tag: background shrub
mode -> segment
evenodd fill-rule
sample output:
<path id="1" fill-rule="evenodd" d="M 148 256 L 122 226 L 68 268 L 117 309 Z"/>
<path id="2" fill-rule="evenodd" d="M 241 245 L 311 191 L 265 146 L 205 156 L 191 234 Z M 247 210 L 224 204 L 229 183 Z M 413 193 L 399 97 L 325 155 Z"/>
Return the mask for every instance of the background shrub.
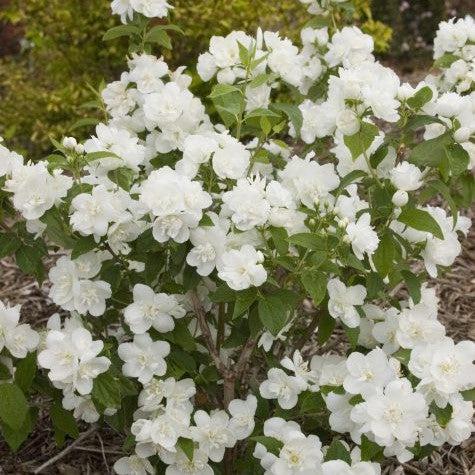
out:
<path id="1" fill-rule="evenodd" d="M 98 0 L 0 0 L 0 19 L 3 23 L 2 30 L 0 58 L 0 98 L 2 102 L 2 113 L 0 117 L 0 135 L 8 139 L 10 144 L 33 159 L 41 158 L 50 148 L 50 137 L 58 137 L 71 132 L 71 127 L 82 117 L 90 116 L 91 112 L 81 106 L 94 96 L 87 84 L 96 86 L 103 80 L 108 81 L 120 73 L 125 52 L 125 42 L 104 43 L 100 40 L 104 32 L 119 20 L 110 16 L 109 2 Z M 174 66 L 188 62 L 206 48 L 209 36 L 225 34 L 234 28 L 252 32 L 260 25 L 267 29 L 277 29 L 291 36 L 308 17 L 304 6 L 295 0 L 197 0 L 175 0 L 173 14 L 175 23 L 180 24 L 186 32 L 186 38 L 174 37 L 174 57 L 167 58 Z M 356 0 L 354 16 L 364 31 L 374 36 L 378 52 L 387 52 L 392 32 L 385 22 L 397 30 L 396 45 L 408 36 L 406 20 L 399 12 L 400 1 Z M 437 14 L 428 25 L 424 38 L 430 39 L 442 14 Z M 82 139 L 88 128 L 75 129 L 73 134 Z M 443 3 L 442 0 L 428 1 L 416 3 Z M 264 18 L 259 12 L 266 12 Z"/>

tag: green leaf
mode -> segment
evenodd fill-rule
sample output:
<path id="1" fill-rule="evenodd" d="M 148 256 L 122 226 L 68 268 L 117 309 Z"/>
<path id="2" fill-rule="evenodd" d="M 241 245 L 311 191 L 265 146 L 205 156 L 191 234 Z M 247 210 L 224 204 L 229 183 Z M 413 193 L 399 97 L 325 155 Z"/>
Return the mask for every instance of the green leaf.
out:
<path id="1" fill-rule="evenodd" d="M 430 233 L 437 238 L 443 240 L 444 236 L 442 230 L 437 222 L 427 211 L 410 207 L 404 207 L 398 218 L 398 221 L 416 230 Z"/>
<path id="2" fill-rule="evenodd" d="M 105 33 L 103 37 L 103 41 L 109 41 L 115 39 L 119 37 L 128 36 L 132 36 L 140 33 L 139 29 L 133 25 L 119 25 L 121 26 L 114 27 L 110 29 Z"/>
<path id="3" fill-rule="evenodd" d="M 109 171 L 107 175 L 110 180 L 126 191 L 130 191 L 131 186 L 135 175 L 135 172 L 129 168 L 125 167 L 121 167 L 114 170 Z"/>
<path id="4" fill-rule="evenodd" d="M 275 118 L 280 118 L 280 115 L 268 109 L 262 108 L 258 108 L 253 110 L 247 115 L 246 114 L 245 120 L 251 119 L 254 118 L 266 117 Z"/>
<path id="5" fill-rule="evenodd" d="M 433 96 L 433 92 L 429 86 L 425 86 L 420 89 L 416 94 L 407 100 L 407 104 L 412 108 L 418 110 L 431 100 Z"/>
<path id="6" fill-rule="evenodd" d="M 340 440 L 334 438 L 325 455 L 325 461 L 336 460 L 342 460 L 351 466 L 351 460 L 350 453 Z"/>
<path id="7" fill-rule="evenodd" d="M 466 171 L 470 161 L 469 155 L 465 149 L 461 145 L 457 144 L 450 144 L 445 147 L 445 151 L 448 161 L 450 170 L 453 176 L 458 176 Z"/>
<path id="8" fill-rule="evenodd" d="M 171 39 L 167 32 L 165 31 L 161 25 L 157 25 L 147 32 L 144 39 L 145 43 L 155 43 L 160 45 L 167 49 L 172 49 Z"/>
<path id="9" fill-rule="evenodd" d="M 336 325 L 336 321 L 328 312 L 326 308 L 322 310 L 322 314 L 319 319 L 318 326 L 317 339 L 319 344 L 325 343 L 331 336 Z"/>
<path id="10" fill-rule="evenodd" d="M 278 455 L 283 446 L 282 442 L 272 437 L 262 436 L 252 436 L 254 437 L 250 437 L 250 440 L 263 445 L 267 450 L 268 451 L 276 455 Z"/>
<path id="11" fill-rule="evenodd" d="M 361 170 L 353 170 L 346 175 L 340 180 L 340 184 L 336 192 L 337 195 L 341 194 L 345 189 L 348 186 L 357 180 L 361 178 L 367 177 L 367 173 Z"/>
<path id="12" fill-rule="evenodd" d="M 272 104 L 272 108 L 282 112 L 286 115 L 293 125 L 296 132 L 297 136 L 299 136 L 303 123 L 303 118 L 302 113 L 297 105 L 293 104 L 281 103 Z"/>
<path id="13" fill-rule="evenodd" d="M 353 160 L 355 160 L 366 151 L 370 147 L 373 142 L 379 131 L 378 127 L 374 125 L 367 122 L 362 122 L 361 125 L 360 130 L 356 133 L 352 135 L 345 135 L 344 138 L 345 145 L 347 146 L 351 153 Z"/>
<path id="14" fill-rule="evenodd" d="M 100 151 L 92 152 L 85 154 L 85 158 L 87 162 L 92 162 L 96 160 L 99 160 L 107 158 L 116 158 L 120 160 L 123 160 L 119 156 L 112 152 L 108 150 L 102 150 Z"/>
<path id="15" fill-rule="evenodd" d="M 232 85 L 226 84 L 218 84 L 213 87 L 211 94 L 208 97 L 211 99 L 215 99 L 220 97 L 229 95 L 233 93 L 237 93 L 241 96 L 241 90 L 237 87 Z"/>
<path id="16" fill-rule="evenodd" d="M 352 348 L 356 348 L 358 341 L 360 331 L 359 327 L 352 328 L 345 325 L 343 325 L 346 334 Z"/>
<path id="17" fill-rule="evenodd" d="M 288 235 L 287 231 L 283 228 L 274 227 L 270 227 L 269 229 L 275 249 L 279 255 L 287 255 L 289 246 L 288 241 Z"/>
<path id="18" fill-rule="evenodd" d="M 192 267 L 188 265 L 185 265 L 185 267 L 183 271 L 183 285 L 186 292 L 190 290 L 194 289 L 197 287 L 201 280 L 201 278 L 197 272 L 196 273 L 196 268 Z"/>
<path id="19" fill-rule="evenodd" d="M 194 444 L 193 440 L 187 438 L 181 437 L 178 440 L 177 444 L 183 452 L 187 456 L 188 460 L 192 461 L 194 456 Z"/>
<path id="20" fill-rule="evenodd" d="M 6 364 L 0 363 L 0 381 L 9 380 L 12 378 L 12 374 L 10 371 L 10 369 L 5 365 Z"/>
<path id="21" fill-rule="evenodd" d="M 416 275 L 411 272 L 407 270 L 402 270 L 401 273 L 408 289 L 409 294 L 415 304 L 419 303 L 421 299 L 421 283 L 419 279 Z"/>
<path id="22" fill-rule="evenodd" d="M 302 273 L 301 280 L 302 284 L 313 300 L 315 306 L 317 306 L 322 302 L 326 295 L 327 289 L 327 279 L 326 275 L 322 272 L 317 270 L 307 270 Z"/>
<path id="23" fill-rule="evenodd" d="M 85 127 L 91 127 L 96 125 L 100 122 L 99 119 L 90 117 L 86 117 L 77 120 L 69 127 L 69 131 L 71 132 L 77 129 Z"/>
<path id="24" fill-rule="evenodd" d="M 202 227 L 210 227 L 214 226 L 214 224 L 211 218 L 208 214 L 204 214 L 202 218 L 199 223 L 199 226 Z"/>
<path id="25" fill-rule="evenodd" d="M 384 290 L 384 282 L 382 278 L 377 272 L 372 272 L 367 275 L 366 280 L 366 286 L 368 294 L 368 299 L 372 299 L 377 298 L 380 292 Z"/>
<path id="26" fill-rule="evenodd" d="M 281 299 L 278 295 L 274 294 L 275 295 L 269 295 L 259 300 L 258 306 L 259 318 L 266 329 L 270 331 L 273 335 L 277 335 L 287 323 L 288 307 L 284 305 Z"/>
<path id="27" fill-rule="evenodd" d="M 4 383 L 0 385 L 0 419 L 12 429 L 19 430 L 22 426 L 25 420 L 25 418 L 28 412 L 28 404 L 22 391 L 18 386 L 12 383 Z"/>
<path id="28" fill-rule="evenodd" d="M 373 256 L 373 261 L 376 268 L 382 277 L 386 277 L 389 273 L 393 266 L 393 261 L 395 257 L 395 247 L 397 243 L 393 240 L 391 232 L 387 229 L 380 240 L 378 247 Z"/>
<path id="29" fill-rule="evenodd" d="M 452 63 L 460 59 L 459 57 L 453 54 L 449 53 L 445 53 L 434 62 L 434 67 L 436 68 L 440 68 L 445 69 L 450 67 Z"/>
<path id="30" fill-rule="evenodd" d="M 458 209 L 456 204 L 450 192 L 450 189 L 440 180 L 433 180 L 427 184 L 426 188 L 429 192 L 433 191 L 436 193 L 440 193 L 447 202 L 449 204 L 452 215 L 453 226 L 455 227 L 458 217 Z"/>
<path id="31" fill-rule="evenodd" d="M 50 415 L 54 428 L 59 430 L 64 433 L 71 436 L 72 438 L 76 438 L 79 436 L 79 432 L 76 420 L 74 419 L 73 414 L 69 411 L 65 410 L 61 405 L 57 403 L 50 409 Z"/>
<path id="32" fill-rule="evenodd" d="M 233 319 L 237 318 L 246 312 L 255 301 L 257 298 L 257 290 L 255 287 L 251 287 L 251 288 L 238 292 L 235 303 L 233 315 Z"/>
<path id="33" fill-rule="evenodd" d="M 287 239 L 289 243 L 300 246 L 306 249 L 314 250 L 319 251 L 326 251 L 326 241 L 325 237 L 317 234 L 311 233 L 299 233 L 291 236 Z"/>
<path id="34" fill-rule="evenodd" d="M 71 259 L 76 259 L 82 255 L 93 250 L 97 247 L 97 244 L 92 236 L 81 237 L 76 240 L 72 248 Z"/>
<path id="35" fill-rule="evenodd" d="M 424 141 L 414 147 L 411 151 L 408 157 L 408 161 L 419 166 L 426 166 L 437 167 L 446 157 L 445 147 L 453 142 L 451 135 L 447 132 L 438 137 Z"/>
<path id="36" fill-rule="evenodd" d="M 114 377 L 110 370 L 99 375 L 94 379 L 93 388 L 91 393 L 93 400 L 98 402 L 103 408 L 119 408 L 121 403 L 121 390 L 118 378 Z"/>
<path id="37" fill-rule="evenodd" d="M 68 225 L 68 220 L 63 218 L 60 213 L 55 207 L 47 212 L 41 217 L 41 221 L 46 224 L 46 233 L 49 239 L 56 244 L 67 249 L 73 248 L 75 244 L 75 240 L 72 236 L 71 231 Z"/>
<path id="38" fill-rule="evenodd" d="M 433 401 L 430 406 L 430 410 L 435 416 L 438 424 L 444 429 L 450 421 L 452 417 L 453 412 L 453 408 L 451 404 L 447 403 L 447 405 L 443 408 L 438 407 Z"/>
<path id="39" fill-rule="evenodd" d="M 1 433 L 12 451 L 15 452 L 28 437 L 32 431 L 37 417 L 37 413 L 34 409 L 30 409 L 26 414 L 23 422 L 19 428 L 13 429 L 7 425 L 2 423 L 0 426 Z"/>
<path id="40" fill-rule="evenodd" d="M 406 123 L 405 128 L 413 130 L 420 128 L 433 123 L 441 123 L 440 119 L 436 117 L 427 115 L 416 115 L 409 118 Z"/>
<path id="41" fill-rule="evenodd" d="M 16 263 L 21 270 L 25 273 L 35 276 L 40 283 L 43 281 L 44 275 L 44 267 L 42 261 L 42 255 L 41 251 L 38 247 L 28 246 L 22 246 L 16 251 L 15 256 Z"/>
<path id="42" fill-rule="evenodd" d="M 410 360 L 411 354 L 411 350 L 409 349 L 400 348 L 399 350 L 391 355 L 399 361 L 406 366 L 408 365 Z"/>
<path id="43" fill-rule="evenodd" d="M 322 397 L 321 393 L 317 393 L 310 391 L 303 391 L 299 396 L 299 400 L 298 405 L 301 414 L 315 414 L 322 411 L 326 411 L 326 406 L 325 402 Z"/>
<path id="44" fill-rule="evenodd" d="M 14 233 L 5 233 L 0 235 L 0 259 L 4 257 L 12 255 L 21 246 L 21 242 Z"/>
<path id="45" fill-rule="evenodd" d="M 214 292 L 209 294 L 209 297 L 212 302 L 217 303 L 225 302 L 227 303 L 235 301 L 236 297 L 236 291 L 229 288 L 226 284 L 221 284 Z"/>
<path id="46" fill-rule="evenodd" d="M 362 435 L 360 449 L 361 447 L 361 461 L 372 461 L 379 460 L 383 455 L 383 451 L 384 449 L 374 442 L 370 441 L 365 435 Z"/>
<path id="47" fill-rule="evenodd" d="M 179 348 L 174 348 L 169 355 L 168 360 L 173 362 L 177 367 L 186 372 L 192 375 L 197 372 L 196 361 L 189 353 L 184 351 Z"/>
<path id="48" fill-rule="evenodd" d="M 471 388 L 473 389 L 466 390 L 461 392 L 461 394 L 464 400 L 467 401 L 475 401 L 475 388 Z"/>
<path id="49" fill-rule="evenodd" d="M 36 354 L 34 353 L 29 353 L 26 357 L 19 360 L 16 366 L 15 374 L 14 376 L 15 382 L 21 390 L 25 393 L 27 393 L 31 387 L 37 371 Z"/>

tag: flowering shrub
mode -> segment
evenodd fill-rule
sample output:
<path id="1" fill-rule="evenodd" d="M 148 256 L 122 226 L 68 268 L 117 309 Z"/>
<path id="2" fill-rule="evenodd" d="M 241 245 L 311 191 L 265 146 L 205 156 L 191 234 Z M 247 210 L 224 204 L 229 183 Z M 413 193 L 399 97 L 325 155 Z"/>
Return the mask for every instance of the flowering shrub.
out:
<path id="1" fill-rule="evenodd" d="M 51 418 L 58 443 L 79 435 L 78 421 L 110 425 L 125 435 L 124 455 L 114 466 L 118 474 L 164 473 L 168 475 L 228 473 L 303 474 L 379 474 L 383 457 L 396 457 L 401 462 L 423 457 L 443 443 L 459 444 L 471 435 L 475 379 L 473 342 L 454 343 L 437 320 L 437 296 L 424 280 L 450 266 L 460 252 L 459 233 L 467 233 L 471 221 L 459 212 L 473 201 L 474 184 L 470 169 L 475 163 L 474 51 L 475 25 L 471 17 L 441 24 L 434 44 L 437 73 L 413 88 L 373 58 L 373 39 L 355 27 L 337 27 L 348 6 L 345 2 L 304 0 L 313 16 L 301 33 L 302 48 L 273 32 L 258 31 L 254 38 L 239 30 L 210 40 L 209 50 L 200 55 L 196 68 L 208 91 L 201 99 L 191 92 L 191 80 L 182 67 L 172 72 L 163 60 L 150 54 L 155 45 L 167 46 L 179 27 L 152 19 L 166 17 L 172 5 L 164 0 L 113 0 L 112 10 L 124 24 L 107 31 L 105 38 L 130 37 L 129 70 L 102 90 L 100 98 L 108 117 L 83 144 L 67 136 L 45 160 L 34 164 L 1 146 L 2 207 L 3 215 L 0 256 L 14 254 L 19 267 L 42 282 L 45 276 L 42 260 L 51 250 L 60 255 L 49 271 L 50 299 L 65 311 L 52 317 L 39 333 L 19 321 L 19 307 L 0 306 L 1 396 L 0 416 L 2 435 L 15 451 L 34 428 L 36 393 L 51 401 Z M 325 346 L 336 325 L 346 332 L 349 350 L 344 356 L 328 352 Z"/>

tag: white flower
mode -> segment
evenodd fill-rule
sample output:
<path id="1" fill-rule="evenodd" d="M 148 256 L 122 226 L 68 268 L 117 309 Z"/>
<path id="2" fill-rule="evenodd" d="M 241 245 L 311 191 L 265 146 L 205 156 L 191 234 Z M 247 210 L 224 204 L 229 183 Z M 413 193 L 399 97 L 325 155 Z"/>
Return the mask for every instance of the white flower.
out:
<path id="1" fill-rule="evenodd" d="M 165 0 L 130 0 L 131 5 L 134 10 L 142 14 L 147 17 L 152 18 L 162 18 L 167 16 L 169 9 L 174 8 Z"/>
<path id="2" fill-rule="evenodd" d="M 228 411 L 232 416 L 229 422 L 229 429 L 233 435 L 238 440 L 245 439 L 251 435 L 254 430 L 255 424 L 255 414 L 257 407 L 257 400 L 255 396 L 250 393 L 245 400 L 235 399 L 230 402 L 228 406 Z"/>
<path id="3" fill-rule="evenodd" d="M 361 432 L 372 434 L 378 444 L 384 446 L 389 446 L 396 442 L 401 442 L 409 447 L 413 446 L 417 438 L 419 426 L 427 416 L 428 408 L 423 396 L 414 392 L 410 383 L 407 379 L 400 379 L 389 382 L 382 393 L 369 396 L 366 401 L 354 407 L 351 414 L 351 418 L 362 425 Z"/>
<path id="4" fill-rule="evenodd" d="M 381 471 L 379 465 L 369 462 L 357 462 L 352 464 L 351 466 L 342 460 L 333 460 L 322 463 L 322 475 L 380 475 Z"/>
<path id="5" fill-rule="evenodd" d="M 364 213 L 359 217 L 358 221 L 349 224 L 346 228 L 347 237 L 352 247 L 352 249 L 357 258 L 361 260 L 364 258 L 364 254 L 371 255 L 376 251 L 379 243 L 379 238 L 370 223 L 371 218 L 369 213 Z"/>
<path id="6" fill-rule="evenodd" d="M 435 316 L 431 316 L 417 306 L 411 309 L 404 309 L 400 314 L 398 318 L 398 328 L 396 332 L 396 338 L 399 344 L 404 348 L 413 348 L 418 345 L 426 343 L 433 343 L 444 337 L 445 333 L 445 329 L 443 325 L 436 320 Z"/>
<path id="7" fill-rule="evenodd" d="M 171 238 L 177 242 L 183 243 L 189 238 L 190 230 L 197 227 L 203 215 L 202 210 L 211 205 L 212 200 L 209 194 L 204 191 L 199 183 L 191 180 L 187 177 L 179 174 L 168 167 L 163 167 L 158 170 L 152 171 L 146 180 L 142 183 L 140 200 L 151 212 L 156 217 L 153 227 L 153 235 L 158 242 L 165 242 Z"/>
<path id="8" fill-rule="evenodd" d="M 318 378 L 318 382 L 320 386 L 342 386 L 347 373 L 346 364 L 346 358 L 336 355 L 326 354 L 321 356 L 317 355 L 313 356 L 310 365 L 311 370 Z"/>
<path id="9" fill-rule="evenodd" d="M 339 184 L 339 179 L 332 164 L 319 165 L 316 161 L 311 160 L 311 154 L 304 159 L 294 156 L 288 163 L 283 170 L 279 171 L 279 175 L 283 186 L 289 190 L 296 199 L 300 201 L 306 206 L 310 208 L 314 208 L 316 203 L 323 199 L 327 198 L 330 192 L 337 188 Z"/>
<path id="10" fill-rule="evenodd" d="M 180 450 L 178 450 L 174 462 L 168 466 L 165 472 L 165 475 L 181 475 L 185 474 L 190 475 L 212 475 L 215 473 L 208 463 L 208 458 L 206 454 L 199 450 L 194 450 L 193 458 L 190 462 L 187 455 Z"/>
<path id="11" fill-rule="evenodd" d="M 371 394 L 382 388 L 397 376 L 394 368 L 390 363 L 386 355 L 380 348 L 376 348 L 364 356 L 362 353 L 356 352 L 351 353 L 347 359 L 346 365 L 348 372 L 343 384 L 345 390 L 352 394 L 361 394 L 364 396 Z"/>
<path id="12" fill-rule="evenodd" d="M 218 218 L 216 214 L 212 213 L 208 213 L 213 225 L 209 226 L 198 227 L 190 232 L 190 241 L 194 246 L 187 256 L 186 260 L 189 265 L 195 267 L 198 274 L 202 276 L 208 276 L 222 261 L 222 257 L 226 250 L 227 233 L 229 226 L 227 220 Z"/>
<path id="13" fill-rule="evenodd" d="M 463 341 L 456 344 L 449 338 L 445 338 L 436 342 L 417 346 L 412 350 L 409 364 L 409 368 L 412 373 L 421 380 L 420 385 L 421 388 L 427 387 L 432 388 L 438 393 L 441 398 L 447 398 L 449 395 L 475 386 L 475 365 L 472 363 L 475 358 L 475 343 L 468 341 Z"/>
<path id="14" fill-rule="evenodd" d="M 147 332 L 152 327 L 161 333 L 165 333 L 173 330 L 175 326 L 174 318 L 181 318 L 185 316 L 186 311 L 178 302 L 174 296 L 161 293 L 157 294 L 148 286 L 141 284 L 135 284 L 133 291 L 133 296 L 134 302 L 124 309 L 124 317 L 126 322 L 135 334 L 141 334 Z"/>
<path id="15" fill-rule="evenodd" d="M 110 283 L 104 281 L 80 280 L 77 285 L 77 289 L 75 290 L 74 301 L 74 309 L 80 314 L 84 314 L 88 313 L 93 316 L 100 316 L 105 312 L 106 306 L 106 300 L 110 298 L 112 294 Z"/>
<path id="16" fill-rule="evenodd" d="M 291 421 L 287 422 L 279 418 L 271 418 L 264 423 L 264 434 L 269 437 L 273 437 L 283 442 L 283 446 L 280 450 L 278 457 L 267 458 L 263 453 L 261 459 L 261 464 L 265 464 L 269 474 L 278 475 L 311 475 L 319 472 L 323 455 L 322 455 L 320 439 L 314 435 L 305 436 L 296 423 Z"/>
<path id="17" fill-rule="evenodd" d="M 118 355 L 125 363 L 122 368 L 124 376 L 135 377 L 143 384 L 149 382 L 154 375 L 161 376 L 165 374 L 167 365 L 164 359 L 170 352 L 170 346 L 168 342 L 162 341 L 153 341 L 147 333 L 134 336 L 133 342 L 120 344 L 118 348 Z"/>
<path id="18" fill-rule="evenodd" d="M 337 278 L 333 278 L 327 283 L 327 288 L 329 296 L 328 309 L 331 316 L 336 319 L 340 318 L 345 325 L 349 327 L 354 328 L 358 326 L 360 318 L 355 306 L 363 305 L 366 294 L 366 289 L 361 285 L 357 285 L 348 287 Z"/>
<path id="19" fill-rule="evenodd" d="M 281 360 L 280 364 L 285 368 L 293 372 L 296 377 L 300 379 L 303 385 L 311 385 L 312 390 L 318 390 L 318 385 L 315 384 L 317 380 L 317 376 L 309 367 L 308 362 L 304 360 L 300 352 L 301 351 L 296 350 L 293 355 L 292 359 L 285 357 Z"/>
<path id="20" fill-rule="evenodd" d="M 119 475 L 145 475 L 154 473 L 154 469 L 150 462 L 147 459 L 141 458 L 136 455 L 132 455 L 130 456 L 121 458 L 114 463 L 114 471 Z"/>
<path id="21" fill-rule="evenodd" d="M 277 399 L 279 405 L 284 409 L 292 409 L 297 403 L 299 394 L 306 389 L 307 385 L 302 379 L 294 376 L 288 376 L 284 371 L 279 368 L 271 368 L 267 375 L 268 379 L 261 383 L 259 390 L 262 397 L 266 399 Z"/>
<path id="22" fill-rule="evenodd" d="M 266 200 L 265 189 L 265 179 L 260 179 L 258 176 L 253 179 L 240 179 L 232 190 L 223 194 L 223 202 L 231 212 L 231 219 L 238 229 L 242 231 L 246 231 L 265 224 L 269 217 L 270 209 L 270 203 Z"/>
<path id="23" fill-rule="evenodd" d="M 87 193 L 82 193 L 78 195 L 72 200 L 71 205 L 72 213 L 70 219 L 71 224 L 74 230 L 79 232 L 84 235 L 88 235 L 92 234 L 98 238 L 107 234 L 108 228 L 111 222 L 118 221 L 122 218 L 128 215 L 126 210 L 118 200 L 114 193 L 106 190 L 104 186 L 100 185 L 93 188 L 91 194 Z"/>
<path id="24" fill-rule="evenodd" d="M 57 329 L 49 331 L 46 338 L 45 349 L 38 354 L 39 365 L 50 370 L 48 376 L 51 381 L 69 384 L 82 395 L 88 394 L 92 391 L 93 381 L 98 375 L 107 371 L 110 365 L 110 359 L 96 356 L 103 350 L 103 342 L 99 340 L 93 340 L 90 332 L 86 328 L 78 327 L 70 331 Z"/>
<path id="25" fill-rule="evenodd" d="M 26 324 L 19 324 L 20 314 L 20 306 L 8 307 L 0 300 L 0 351 L 5 347 L 14 358 L 25 358 L 28 352 L 35 350 L 39 343 L 39 336 L 37 332 L 31 329 L 30 325 Z"/>
<path id="26" fill-rule="evenodd" d="M 341 30 L 336 32 L 333 36 L 329 44 L 329 48 L 325 58 L 331 67 L 341 64 L 345 67 L 355 66 L 366 61 L 371 61 L 374 59 L 372 53 L 374 47 L 374 43 L 372 37 L 363 33 L 356 27 L 345 27 Z"/>
<path id="27" fill-rule="evenodd" d="M 62 174 L 62 170 L 55 170 L 51 176 L 44 161 L 33 164 L 28 164 L 24 166 L 18 164 L 11 166 L 11 177 L 5 181 L 5 190 L 13 194 L 12 202 L 14 206 L 23 216 L 26 220 L 34 220 L 39 218 L 48 210 L 66 196 L 73 183 L 71 178 Z"/>
<path id="28" fill-rule="evenodd" d="M 244 177 L 248 168 L 249 168 L 251 155 L 244 145 L 233 137 L 226 134 L 220 134 L 215 137 L 219 145 L 212 157 L 212 163 L 213 169 L 219 178 L 226 179 L 226 178 L 237 179 Z"/>
<path id="29" fill-rule="evenodd" d="M 72 393 L 66 393 L 62 401 L 63 407 L 67 410 L 73 410 L 73 414 L 74 418 L 83 420 L 85 422 L 91 424 L 96 422 L 99 420 L 100 416 L 90 396 L 78 396 L 71 392 Z"/>
<path id="30" fill-rule="evenodd" d="M 390 171 L 390 177 L 392 184 L 399 190 L 406 191 L 413 191 L 418 189 L 423 185 L 422 178 L 422 173 L 420 169 L 414 165 L 406 161 L 404 161 L 396 166 L 395 168 Z"/>
<path id="31" fill-rule="evenodd" d="M 231 289 L 236 290 L 243 290 L 252 286 L 260 287 L 267 279 L 267 273 L 264 267 L 260 264 L 263 260 L 263 254 L 250 245 L 244 245 L 238 250 L 231 250 L 224 253 L 222 257 L 222 261 L 218 267 L 218 274 L 219 278 L 226 282 Z"/>
<path id="32" fill-rule="evenodd" d="M 194 440 L 199 443 L 199 449 L 208 455 L 211 460 L 215 462 L 219 462 L 223 460 L 225 449 L 232 447 L 236 444 L 236 439 L 234 435 L 228 427 L 229 421 L 229 417 L 225 411 L 215 411 L 208 414 L 205 411 L 199 410 L 194 414 L 194 419 L 196 426 L 191 428 L 191 433 Z"/>

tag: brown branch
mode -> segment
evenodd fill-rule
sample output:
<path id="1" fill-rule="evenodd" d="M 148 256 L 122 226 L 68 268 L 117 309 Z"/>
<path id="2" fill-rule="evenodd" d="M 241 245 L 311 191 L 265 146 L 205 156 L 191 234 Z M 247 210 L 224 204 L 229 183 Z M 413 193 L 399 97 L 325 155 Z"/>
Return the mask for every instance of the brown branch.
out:
<path id="1" fill-rule="evenodd" d="M 206 317 L 206 313 L 197 294 L 194 290 L 191 294 L 191 299 L 194 311 L 197 317 L 198 323 L 207 348 L 211 356 L 216 367 L 223 377 L 226 378 L 228 371 L 225 365 L 220 356 L 217 348 L 213 340 L 209 326 Z"/>
<path id="2" fill-rule="evenodd" d="M 319 314 L 315 313 L 309 325 L 302 336 L 296 343 L 294 346 L 294 351 L 297 350 L 301 350 L 305 344 L 311 337 L 314 333 L 317 327 L 318 327 L 319 319 Z"/>
<path id="3" fill-rule="evenodd" d="M 84 440 L 97 430 L 97 426 L 92 426 L 90 429 L 83 433 L 73 442 L 67 447 L 55 456 L 51 458 L 46 462 L 42 465 L 33 471 L 34 474 L 39 474 L 48 467 L 54 464 L 66 455 L 71 451 Z"/>
<path id="4" fill-rule="evenodd" d="M 247 363 L 252 353 L 257 342 L 257 338 L 249 338 L 243 347 L 239 358 L 236 364 L 233 369 L 233 371 L 238 379 L 244 370 Z"/>

